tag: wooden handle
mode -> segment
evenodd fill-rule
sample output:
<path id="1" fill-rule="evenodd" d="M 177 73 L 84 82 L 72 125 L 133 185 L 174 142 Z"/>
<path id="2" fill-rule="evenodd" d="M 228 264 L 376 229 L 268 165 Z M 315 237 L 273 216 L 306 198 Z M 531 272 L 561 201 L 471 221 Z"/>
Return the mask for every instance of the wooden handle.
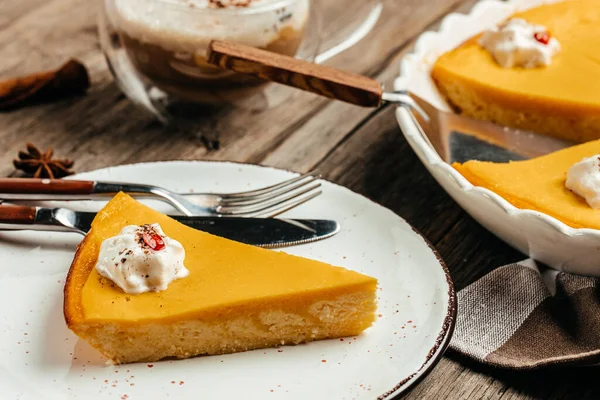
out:
<path id="1" fill-rule="evenodd" d="M 331 98 L 366 107 L 377 107 L 381 104 L 382 88 L 379 82 L 367 77 L 346 72 L 271 52 L 247 46 L 228 42 L 212 41 L 209 46 L 207 60 L 211 64 L 240 73 L 248 74 Z"/>
<path id="2" fill-rule="evenodd" d="M 0 178 L 0 193 L 37 194 L 92 194 L 94 186 L 94 181 L 61 180 L 59 179 L 40 179 L 18 178 Z"/>
<path id="3" fill-rule="evenodd" d="M 32 207 L 22 206 L 16 206 L 0 205 L 0 223 L 17 224 L 34 224 L 35 220 L 36 213 L 36 209 Z"/>

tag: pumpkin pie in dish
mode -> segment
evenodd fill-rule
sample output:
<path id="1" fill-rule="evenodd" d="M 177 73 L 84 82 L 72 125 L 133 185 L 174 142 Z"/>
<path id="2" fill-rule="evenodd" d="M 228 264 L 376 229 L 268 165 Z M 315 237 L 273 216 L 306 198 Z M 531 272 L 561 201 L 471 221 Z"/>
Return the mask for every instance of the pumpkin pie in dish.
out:
<path id="1" fill-rule="evenodd" d="M 432 70 L 432 77 L 441 93 L 456 111 L 470 117 L 578 142 L 582 142 L 600 138 L 600 75 L 600 0 L 569 0 L 561 2 L 547 4 L 517 13 L 499 27 L 471 38 L 458 47 L 442 55 L 435 63 Z"/>
<path id="2" fill-rule="evenodd" d="M 375 321 L 377 279 L 365 275 L 321 262 L 242 244 L 189 228 L 121 193 L 114 198 L 97 214 L 90 231 L 79 246 L 70 269 L 65 288 L 64 313 L 68 327 L 115 363 L 146 362 L 168 358 L 183 358 L 207 354 L 223 354 L 288 344 L 297 344 L 315 340 L 358 335 Z M 166 260 L 174 266 L 170 274 L 157 268 Z M 128 260 L 137 254 L 145 261 L 134 265 Z"/>
<path id="3" fill-rule="evenodd" d="M 540 157 L 528 160 L 505 163 L 498 163 L 475 161 L 469 161 L 462 164 L 456 163 L 452 166 L 461 173 L 470 183 L 493 191 L 518 208 L 535 210 L 553 217 L 574 228 L 585 228 L 600 229 L 600 209 L 592 207 L 594 198 L 598 196 L 600 188 L 600 139 L 568 148 Z"/>

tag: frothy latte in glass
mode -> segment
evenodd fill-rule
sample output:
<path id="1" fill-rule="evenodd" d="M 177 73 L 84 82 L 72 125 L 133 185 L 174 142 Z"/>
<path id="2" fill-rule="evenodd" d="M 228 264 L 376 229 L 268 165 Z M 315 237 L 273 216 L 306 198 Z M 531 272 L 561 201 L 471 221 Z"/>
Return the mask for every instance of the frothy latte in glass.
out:
<path id="1" fill-rule="evenodd" d="M 111 13 L 113 22 L 120 34 L 123 45 L 136 69 L 154 85 L 168 93 L 187 100 L 203 102 L 214 102 L 214 93 L 220 90 L 229 90 L 250 85 L 257 82 L 252 78 L 220 69 L 208 64 L 205 59 L 209 42 L 215 39 L 245 44 L 292 56 L 296 54 L 302 41 L 310 10 L 310 0 L 117 0 L 113 0 Z"/>

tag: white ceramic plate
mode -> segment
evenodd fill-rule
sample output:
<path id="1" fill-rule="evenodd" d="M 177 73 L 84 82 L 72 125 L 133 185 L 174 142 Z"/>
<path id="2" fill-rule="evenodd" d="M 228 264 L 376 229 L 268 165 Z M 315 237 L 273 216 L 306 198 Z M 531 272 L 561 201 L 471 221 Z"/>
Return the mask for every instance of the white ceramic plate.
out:
<path id="1" fill-rule="evenodd" d="M 436 364 L 449 342 L 453 329 L 456 310 L 455 295 L 447 269 L 429 244 L 403 220 L 392 212 L 347 189 L 328 182 L 323 182 L 323 194 L 300 208 L 287 213 L 287 217 L 328 218 L 340 221 L 342 231 L 335 237 L 312 244 L 286 248 L 287 252 L 344 266 L 376 277 L 380 281 L 378 321 L 360 337 L 316 342 L 300 346 L 261 350 L 222 356 L 200 357 L 187 360 L 116 366 L 105 365 L 105 359 L 66 328 L 62 313 L 64 280 L 80 236 L 68 233 L 0 232 L 0 306 L 1 310 L 0 345 L 0 397 L 8 399 L 152 399 L 169 397 L 176 399 L 361 399 L 390 398 L 407 389 Z M 214 162 L 168 162 L 122 166 L 81 174 L 74 178 L 152 183 L 179 191 L 234 191 L 274 183 L 293 176 L 291 172 L 249 165 Z M 91 209 L 92 205 L 73 201 L 69 206 L 79 209 Z M 172 211 L 162 203 L 151 203 L 166 211 Z"/>
<path id="2" fill-rule="evenodd" d="M 518 209 L 490 190 L 474 186 L 451 166 L 443 161 L 429 144 L 421 136 L 408 111 L 402 107 L 397 109 L 397 119 L 408 142 L 429 171 L 440 184 L 465 210 L 485 227 L 509 244 L 532 257 L 556 269 L 586 275 L 600 276 L 600 231 L 589 229 L 574 229 L 552 217 L 536 211 Z M 435 87 L 430 75 L 432 65 L 441 54 L 457 46 L 467 39 L 505 19 L 516 11 L 549 2 L 541 0 L 513 0 L 505 2 L 494 0 L 485 0 L 476 4 L 468 15 L 460 14 L 450 14 L 444 19 L 438 32 L 426 32 L 418 38 L 413 52 L 402 60 L 401 73 L 395 84 L 396 90 L 406 89 L 416 94 L 442 110 L 450 111 L 449 107 Z"/>

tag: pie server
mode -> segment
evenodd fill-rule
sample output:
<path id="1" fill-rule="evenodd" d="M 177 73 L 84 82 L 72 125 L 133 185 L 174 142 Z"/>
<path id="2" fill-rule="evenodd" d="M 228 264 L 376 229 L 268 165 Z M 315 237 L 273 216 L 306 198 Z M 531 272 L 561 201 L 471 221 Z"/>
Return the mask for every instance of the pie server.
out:
<path id="1" fill-rule="evenodd" d="M 239 218 L 170 216 L 178 221 L 195 229 L 240 242 L 266 248 L 275 248 L 309 243 L 331 237 L 337 233 L 340 228 L 337 222 L 330 220 L 292 219 L 258 218 Z M 64 208 L 50 208 L 4 205 L 0 205 L 0 230 L 30 230 L 76 232 L 84 235 L 90 230 L 92 221 L 97 213 L 75 211 Z"/>
<path id="2" fill-rule="evenodd" d="M 476 120 L 448 112 L 441 111 L 417 96 L 406 91 L 392 92 L 384 92 L 381 83 L 368 77 L 350 73 L 271 52 L 229 42 L 213 41 L 209 46 L 207 57 L 208 62 L 219 67 L 246 74 L 364 107 L 379 107 L 384 103 L 394 103 L 409 109 L 416 125 L 423 137 L 438 153 L 441 158 L 448 163 L 463 162 L 474 159 L 483 161 L 506 162 L 510 160 L 521 160 L 540 156 L 572 145 L 575 143 L 482 121 Z"/>

